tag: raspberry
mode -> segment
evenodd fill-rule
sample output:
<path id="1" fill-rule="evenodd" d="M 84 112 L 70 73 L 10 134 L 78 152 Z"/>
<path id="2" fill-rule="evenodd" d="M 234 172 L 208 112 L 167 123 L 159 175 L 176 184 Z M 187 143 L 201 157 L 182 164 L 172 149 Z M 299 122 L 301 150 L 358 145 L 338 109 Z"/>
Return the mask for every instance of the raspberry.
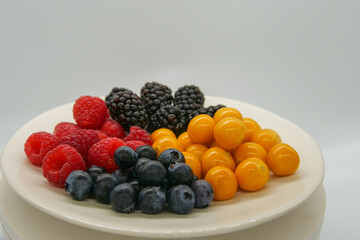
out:
<path id="1" fill-rule="evenodd" d="M 125 137 L 125 133 L 123 127 L 116 121 L 112 119 L 106 119 L 104 123 L 101 128 L 101 131 L 105 133 L 107 136 L 112 137 L 122 138 Z"/>
<path id="2" fill-rule="evenodd" d="M 139 146 L 148 145 L 143 142 L 139 140 L 130 140 L 132 141 L 128 141 L 127 140 L 126 145 L 131 148 L 135 151 Z"/>
<path id="3" fill-rule="evenodd" d="M 88 153 L 89 150 L 91 146 L 100 140 L 99 136 L 98 135 L 94 130 L 80 129 L 69 134 L 69 135 L 62 138 L 61 141 L 62 144 L 67 144 L 77 149 L 77 150 L 81 155 L 86 164 L 87 163 Z"/>
<path id="4" fill-rule="evenodd" d="M 99 130 L 92 130 L 98 134 L 100 140 L 102 140 L 108 138 L 108 135 L 105 133 Z"/>
<path id="5" fill-rule="evenodd" d="M 74 148 L 69 145 L 65 144 L 61 144 L 52 150 L 45 156 L 42 168 L 43 170 L 43 176 L 51 183 L 58 187 L 63 188 L 65 183 L 66 179 L 71 172 L 75 170 L 85 170 L 85 163 L 79 152 Z"/>
<path id="6" fill-rule="evenodd" d="M 143 129 L 138 126 L 131 126 L 130 131 L 130 133 L 124 138 L 123 139 L 125 142 L 133 140 L 138 140 L 143 142 L 146 144 L 151 146 L 152 145 L 152 141 L 150 136 L 147 131 Z"/>
<path id="7" fill-rule="evenodd" d="M 24 150 L 27 157 L 33 164 L 37 166 L 41 166 L 44 158 L 49 151 L 53 149 L 60 144 L 60 140 L 51 134 L 46 132 L 38 132 L 31 135 L 30 135 L 24 145 Z"/>
<path id="8" fill-rule="evenodd" d="M 73 115 L 75 120 L 80 127 L 90 129 L 99 129 L 105 120 L 108 111 L 105 103 L 102 99 L 98 97 L 86 96 L 82 96 L 77 99 L 73 107 Z"/>
<path id="9" fill-rule="evenodd" d="M 79 129 L 81 129 L 77 124 L 69 122 L 60 122 L 55 126 L 53 134 L 55 136 L 60 140 L 65 136 L 69 135 L 70 133 Z"/>
<path id="10" fill-rule="evenodd" d="M 105 168 L 110 173 L 119 168 L 116 164 L 113 158 L 113 156 L 115 151 L 118 147 L 126 145 L 123 140 L 122 140 L 118 138 L 113 138 L 109 137 L 109 138 L 104 139 L 94 144 L 89 150 L 88 160 L 88 164 L 89 166 L 94 165 Z"/>

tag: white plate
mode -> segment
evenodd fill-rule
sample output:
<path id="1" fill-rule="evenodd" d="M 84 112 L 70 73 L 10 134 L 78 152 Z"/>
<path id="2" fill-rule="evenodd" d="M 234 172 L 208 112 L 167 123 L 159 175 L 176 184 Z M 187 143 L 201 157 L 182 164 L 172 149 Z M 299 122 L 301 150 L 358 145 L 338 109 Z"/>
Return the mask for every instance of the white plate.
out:
<path id="1" fill-rule="evenodd" d="M 240 192 L 231 200 L 220 202 L 214 201 L 207 209 L 194 209 L 189 215 L 179 215 L 168 212 L 164 212 L 158 215 L 148 215 L 137 212 L 129 214 L 121 214 L 111 209 L 109 205 L 100 204 L 92 200 L 80 202 L 72 200 L 64 191 L 49 184 L 43 176 L 40 168 L 34 166 L 27 160 L 23 150 L 23 146 L 28 136 L 34 132 L 41 131 L 52 132 L 55 125 L 61 121 L 73 121 L 72 114 L 72 103 L 55 108 L 38 116 L 26 124 L 14 134 L 2 152 L 0 165 L 3 175 L 11 187 L 23 198 L 31 204 L 46 213 L 72 223 L 97 230 L 131 236 L 159 238 L 181 238 L 207 236 L 237 231 L 263 223 L 283 215 L 296 207 L 313 194 L 323 181 L 324 173 L 324 164 L 322 154 L 317 144 L 309 135 L 296 125 L 270 112 L 250 104 L 233 100 L 207 96 L 206 105 L 222 104 L 236 108 L 246 117 L 254 118 L 264 128 L 271 128 L 277 131 L 284 142 L 289 144 L 297 150 L 301 159 L 300 167 L 296 173 L 287 177 L 279 177 L 271 176 L 270 181 L 265 188 L 257 192 Z"/>

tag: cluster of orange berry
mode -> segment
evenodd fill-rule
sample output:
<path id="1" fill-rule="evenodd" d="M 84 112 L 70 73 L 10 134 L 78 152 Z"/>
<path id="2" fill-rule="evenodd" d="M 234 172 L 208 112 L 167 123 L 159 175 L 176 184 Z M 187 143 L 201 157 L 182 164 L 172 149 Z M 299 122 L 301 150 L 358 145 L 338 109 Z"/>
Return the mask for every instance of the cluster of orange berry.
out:
<path id="1" fill-rule="evenodd" d="M 214 200 L 228 200 L 235 196 L 238 188 L 247 191 L 256 191 L 264 187 L 269 180 L 271 170 L 275 175 L 282 176 L 290 175 L 298 169 L 300 161 L 298 153 L 290 146 L 282 142 L 278 133 L 271 129 L 261 129 L 260 125 L 254 120 L 250 118 L 243 118 L 241 113 L 236 108 L 225 107 L 218 110 L 215 114 L 213 118 L 207 115 L 198 115 L 191 120 L 186 131 L 177 138 L 171 130 L 164 128 L 159 129 L 150 134 L 153 141 L 153 147 L 159 154 L 163 151 L 169 148 L 174 148 L 180 150 L 184 154 L 186 163 L 192 168 L 193 172 L 199 179 L 203 178 L 211 184 L 214 190 Z"/>

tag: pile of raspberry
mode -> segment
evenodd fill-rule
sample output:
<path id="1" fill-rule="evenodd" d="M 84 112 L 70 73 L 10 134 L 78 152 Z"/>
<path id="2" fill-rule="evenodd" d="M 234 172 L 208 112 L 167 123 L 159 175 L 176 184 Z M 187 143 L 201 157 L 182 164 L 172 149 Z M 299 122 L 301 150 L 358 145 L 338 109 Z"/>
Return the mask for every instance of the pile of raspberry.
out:
<path id="1" fill-rule="evenodd" d="M 31 134 L 28 138 L 24 145 L 24 150 L 27 157 L 32 164 L 42 168 L 43 175 L 49 182 L 58 187 L 63 188 L 67 177 L 72 171 L 79 170 L 86 170 L 93 165 L 96 165 L 104 168 L 110 173 L 119 168 L 115 163 L 113 156 L 116 149 L 121 146 L 128 146 L 135 150 L 138 147 L 144 145 L 153 145 L 149 133 L 145 130 L 138 126 L 131 126 L 129 132 L 125 132 L 123 127 L 116 121 L 110 118 L 109 112 L 104 100 L 98 97 L 88 96 L 82 96 L 75 101 L 73 108 L 73 116 L 76 123 L 68 122 L 59 122 L 55 127 L 53 133 L 42 131 Z"/>

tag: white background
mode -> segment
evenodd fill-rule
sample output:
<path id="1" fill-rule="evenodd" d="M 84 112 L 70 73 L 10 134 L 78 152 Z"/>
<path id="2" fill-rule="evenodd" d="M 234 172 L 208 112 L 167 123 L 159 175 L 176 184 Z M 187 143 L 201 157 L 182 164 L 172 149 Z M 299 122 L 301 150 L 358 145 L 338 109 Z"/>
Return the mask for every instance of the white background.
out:
<path id="1" fill-rule="evenodd" d="M 327 195 L 327 206 L 321 239 L 355 239 L 359 236 L 360 166 L 360 127 L 359 98 L 360 75 L 360 2 L 356 0 L 250 1 L 51 1 L 28 1 L 0 0 L 0 149 L 4 147 L 7 141 L 18 128 L 37 115 L 56 106 L 71 102 L 82 95 L 104 96 L 108 94 L 113 86 L 125 87 L 137 92 L 146 81 L 156 81 L 166 84 L 174 90 L 186 84 L 197 84 L 206 95 L 226 97 L 251 103 L 271 111 L 297 124 L 310 134 L 319 144 L 324 154 L 326 169 L 324 184 Z"/>

